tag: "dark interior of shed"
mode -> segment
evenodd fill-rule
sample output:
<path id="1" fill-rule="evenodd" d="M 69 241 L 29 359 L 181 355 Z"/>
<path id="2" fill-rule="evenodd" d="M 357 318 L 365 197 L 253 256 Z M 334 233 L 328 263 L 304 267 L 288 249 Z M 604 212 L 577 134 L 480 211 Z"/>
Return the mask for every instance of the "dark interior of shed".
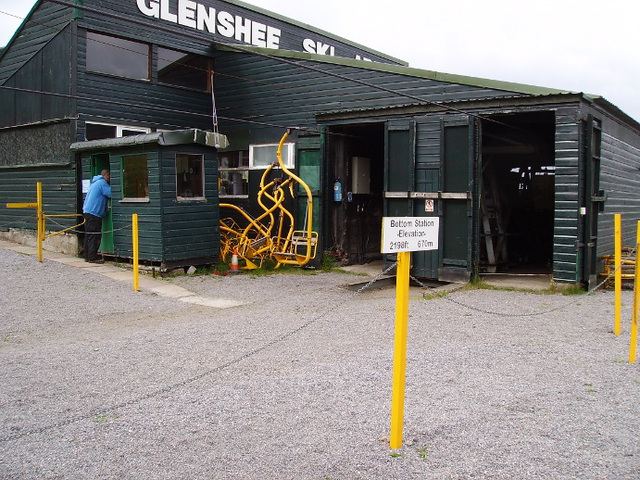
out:
<path id="1" fill-rule="evenodd" d="M 363 125 L 334 127 L 330 130 L 329 145 L 329 183 L 333 188 L 330 198 L 332 203 L 330 223 L 331 238 L 327 239 L 336 258 L 343 264 L 361 264 L 382 258 L 380 251 L 381 224 L 383 211 L 384 139 L 384 123 Z M 336 189 L 338 181 L 340 192 Z"/>
<path id="2" fill-rule="evenodd" d="M 497 115 L 482 120 L 482 175 L 480 213 L 480 267 L 482 272 L 533 273 L 547 273 L 552 271 L 555 172 L 554 142 L 555 121 L 553 112 L 538 112 Z"/>

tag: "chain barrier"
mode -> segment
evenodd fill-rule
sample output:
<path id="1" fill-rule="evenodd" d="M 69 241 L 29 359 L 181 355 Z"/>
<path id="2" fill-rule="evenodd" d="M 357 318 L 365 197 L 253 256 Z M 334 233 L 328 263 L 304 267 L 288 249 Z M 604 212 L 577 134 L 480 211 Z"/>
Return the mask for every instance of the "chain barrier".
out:
<path id="1" fill-rule="evenodd" d="M 74 228 L 65 230 L 68 232 L 89 235 L 101 235 L 103 234 L 119 232 L 119 231 L 131 229 L 133 223 L 130 223 L 120 228 L 102 231 L 103 232 L 87 232 L 80 230 L 74 229 Z M 64 225 L 51 219 L 51 217 L 47 217 L 47 221 L 52 223 L 60 227 L 65 228 Z"/>
<path id="2" fill-rule="evenodd" d="M 338 309 L 369 288 L 396 266 L 398 262 L 395 262 L 378 274 L 366 284 L 350 295 L 335 304 L 318 315 L 310 319 L 296 328 L 285 333 L 260 346 L 253 349 L 225 363 L 176 383 L 169 385 L 148 393 L 108 407 L 94 410 L 87 414 L 76 416 L 53 424 L 3 437 L 0 437 L 0 443 L 11 441 L 57 429 L 82 421 L 93 419 L 100 416 L 105 416 L 112 412 L 128 407 L 173 391 L 198 381 L 204 378 L 220 372 L 285 341 L 300 332 L 310 327 Z"/>
<path id="3" fill-rule="evenodd" d="M 450 295 L 444 295 L 442 298 L 461 307 L 481 313 L 504 317 L 529 317 L 543 315 L 564 309 L 575 304 L 585 295 L 591 295 L 593 292 L 601 287 L 613 277 L 618 269 L 616 269 L 611 273 L 601 282 L 597 285 L 583 294 L 577 295 L 576 299 L 565 304 L 546 310 L 537 312 L 518 314 L 511 314 L 486 310 L 454 300 Z M 419 284 L 421 288 L 428 290 L 432 290 L 432 288 L 426 285 L 416 278 L 412 276 L 409 277 L 414 281 Z M 423 299 L 428 295 L 428 291 L 423 294 Z"/>
<path id="4" fill-rule="evenodd" d="M 196 382 L 206 377 L 216 374 L 283 342 L 318 322 L 334 311 L 341 308 L 358 295 L 370 288 L 383 276 L 398 265 L 395 261 L 364 285 L 320 314 L 311 318 L 303 324 L 231 360 L 199 374 L 148 393 L 108 407 L 94 410 L 87 414 L 74 417 L 39 428 L 17 433 L 0 438 L 0 442 L 7 442 L 57 429 L 85 420 L 89 420 L 128 407 L 159 396 Z M 591 294 L 614 276 L 615 270 L 599 284 L 575 300 L 554 308 L 543 311 L 524 314 L 508 314 L 481 309 L 455 300 L 446 295 L 441 298 L 462 307 L 482 313 L 506 317 L 525 317 L 542 315 L 566 308 L 578 302 L 582 296 Z M 409 277 L 426 291 L 422 297 L 426 296 L 433 288 L 426 285 L 414 276 Z"/>
<path id="5" fill-rule="evenodd" d="M 59 227 L 65 229 L 64 232 L 69 232 L 79 234 L 94 235 L 119 232 L 119 231 L 131 229 L 133 223 L 130 223 L 120 228 L 108 230 L 101 232 L 87 232 L 73 228 L 68 228 L 63 224 L 55 220 L 50 216 L 45 215 L 48 223 L 52 223 Z M 26 215 L 21 217 L 11 218 L 11 224 L 6 224 L 0 223 L 0 228 L 16 228 L 15 223 L 31 219 L 36 220 L 37 216 L 35 213 L 31 215 Z M 76 227 L 84 224 L 84 221 L 82 224 L 76 225 Z M 62 232 L 56 232 L 59 233 L 64 233 Z"/>

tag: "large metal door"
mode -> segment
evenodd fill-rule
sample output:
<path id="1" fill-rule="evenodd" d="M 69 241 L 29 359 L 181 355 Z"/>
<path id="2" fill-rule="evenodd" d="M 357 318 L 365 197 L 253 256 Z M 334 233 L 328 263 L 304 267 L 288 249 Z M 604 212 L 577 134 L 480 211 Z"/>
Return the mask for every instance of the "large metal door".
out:
<path id="1" fill-rule="evenodd" d="M 595 119 L 590 114 L 585 125 L 586 131 L 584 136 L 585 140 L 585 151 L 583 173 L 584 197 L 581 201 L 583 217 L 583 229 L 582 250 L 581 281 L 590 288 L 594 287 L 597 282 L 597 248 L 598 226 L 598 215 L 603 210 L 605 198 L 604 192 L 600 191 L 600 164 L 601 142 L 601 130 L 600 121 Z"/>
<path id="2" fill-rule="evenodd" d="M 413 189 L 414 183 L 415 161 L 415 122 L 405 119 L 396 121 L 389 121 L 385 127 L 385 156 L 384 195 L 385 199 L 383 213 L 385 217 L 413 216 L 413 203 L 409 194 Z M 395 261 L 395 253 L 386 256 L 385 261 Z"/>
<path id="3" fill-rule="evenodd" d="M 442 206 L 441 230 L 440 235 L 441 266 L 438 272 L 438 277 L 440 281 L 465 282 L 470 280 L 473 269 L 473 258 L 475 237 L 473 233 L 473 196 L 475 153 L 475 122 L 471 119 L 462 122 L 442 123 L 440 183 L 442 190 L 439 196 Z"/>

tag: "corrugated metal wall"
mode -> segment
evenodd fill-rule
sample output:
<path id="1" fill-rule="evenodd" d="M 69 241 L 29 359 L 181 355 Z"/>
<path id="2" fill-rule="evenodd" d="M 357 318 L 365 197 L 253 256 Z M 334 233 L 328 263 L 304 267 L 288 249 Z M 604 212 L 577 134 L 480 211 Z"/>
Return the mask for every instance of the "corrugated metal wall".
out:
<path id="1" fill-rule="evenodd" d="M 578 280 L 576 269 L 577 255 L 577 241 L 581 232 L 579 222 L 579 172 L 578 168 L 580 159 L 580 127 L 577 116 L 577 109 L 573 106 L 556 109 L 555 163 L 556 168 L 555 183 L 555 203 L 553 268 L 555 280 L 574 282 Z"/>
<path id="2" fill-rule="evenodd" d="M 604 206 L 604 212 L 600 214 L 598 228 L 599 237 L 598 250 L 598 256 L 613 254 L 614 249 L 614 213 L 622 214 L 623 240 L 623 246 L 633 247 L 636 241 L 637 223 L 640 219 L 640 132 L 636 132 L 606 116 L 602 116 L 601 168 L 600 177 L 600 187 L 607 196 Z"/>
<path id="3" fill-rule="evenodd" d="M 14 209 L 6 208 L 6 203 L 23 202 L 36 202 L 36 182 L 42 182 L 43 198 L 43 210 L 45 214 L 76 214 L 76 172 L 74 168 L 67 165 L 57 166 L 0 168 L 0 230 L 6 231 L 10 228 L 36 230 L 36 210 L 32 208 L 26 209 Z M 47 220 L 47 231 L 58 231 L 74 225 L 76 219 L 56 218 Z"/>

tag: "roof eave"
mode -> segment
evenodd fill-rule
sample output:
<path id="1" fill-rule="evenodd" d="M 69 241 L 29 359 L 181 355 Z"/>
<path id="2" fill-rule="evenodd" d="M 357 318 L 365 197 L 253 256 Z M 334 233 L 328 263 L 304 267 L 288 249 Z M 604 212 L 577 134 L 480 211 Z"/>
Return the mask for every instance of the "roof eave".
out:
<path id="1" fill-rule="evenodd" d="M 16 30 L 13 35 L 4 47 L 0 52 L 0 60 L 1 62 L 4 56 L 8 51 L 10 47 L 15 40 L 20 34 L 25 25 L 33 14 L 34 12 L 44 0 L 37 0 L 29 12 L 24 18 L 20 25 Z"/>

